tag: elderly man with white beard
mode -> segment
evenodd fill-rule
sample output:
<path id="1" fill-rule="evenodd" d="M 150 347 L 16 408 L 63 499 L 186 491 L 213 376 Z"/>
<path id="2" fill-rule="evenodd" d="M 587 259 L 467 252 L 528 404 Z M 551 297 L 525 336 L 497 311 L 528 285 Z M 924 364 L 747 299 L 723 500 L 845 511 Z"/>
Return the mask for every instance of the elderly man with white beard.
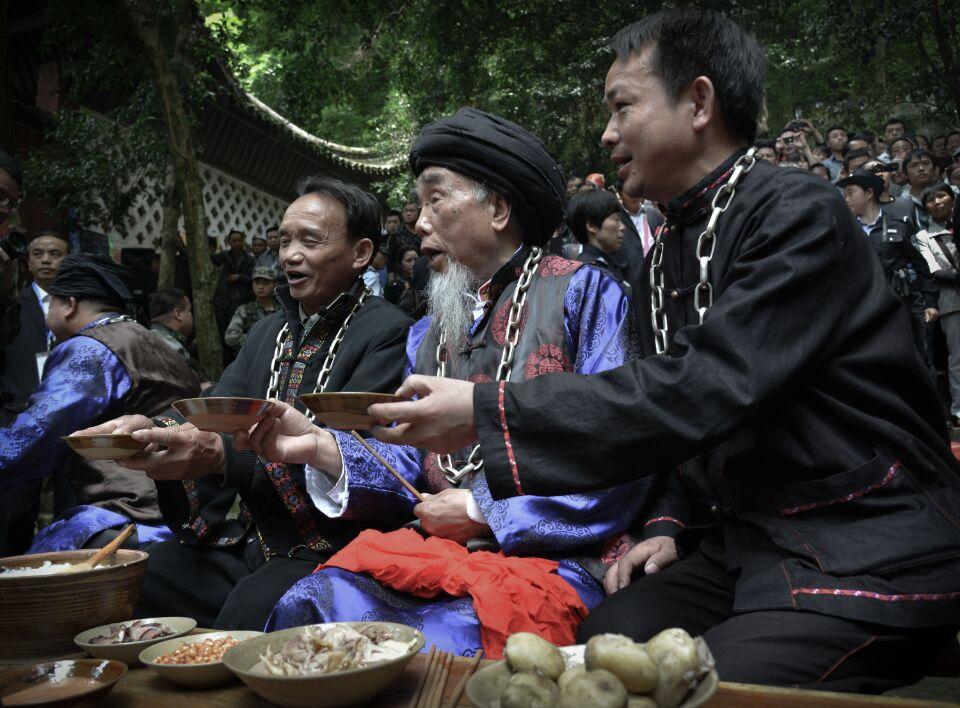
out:
<path id="1" fill-rule="evenodd" d="M 622 485 L 588 495 L 521 498 L 494 503 L 486 485 L 478 447 L 442 458 L 425 450 L 370 441 L 379 454 L 424 494 L 420 503 L 352 436 L 318 428 L 291 407 L 276 403 L 273 413 L 236 444 L 251 448 L 266 458 L 306 464 L 309 494 L 318 508 L 329 517 L 358 520 L 371 516 L 364 500 L 374 493 L 417 518 L 412 527 L 388 533 L 368 530 L 286 593 L 272 613 L 267 630 L 311 623 L 371 619 L 396 621 L 420 628 L 437 647 L 464 655 L 483 648 L 487 656 L 500 656 L 506 636 L 513 631 L 533 631 L 559 644 L 569 644 L 586 610 L 602 600 L 604 571 L 638 539 L 626 533 L 635 530 L 648 550 L 647 573 L 673 560 L 675 522 L 651 503 L 661 478 Z M 472 381 L 519 381 L 559 371 L 591 374 L 617 366 L 631 357 L 629 302 L 617 282 L 596 267 L 545 255 L 542 249 L 563 218 L 565 195 L 561 173 L 538 138 L 516 124 L 469 107 L 423 128 L 409 156 L 422 208 L 416 227 L 433 272 L 428 292 L 430 314 L 412 327 L 406 346 L 408 371 Z"/>

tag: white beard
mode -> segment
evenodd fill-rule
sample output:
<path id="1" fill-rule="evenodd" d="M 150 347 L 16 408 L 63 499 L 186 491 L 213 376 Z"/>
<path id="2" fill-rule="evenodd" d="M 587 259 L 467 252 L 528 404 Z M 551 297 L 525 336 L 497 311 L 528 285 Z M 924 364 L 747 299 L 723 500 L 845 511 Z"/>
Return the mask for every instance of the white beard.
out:
<path id="1" fill-rule="evenodd" d="M 432 273 L 426 291 L 428 310 L 437 326 L 439 342 L 446 345 L 449 358 L 447 368 L 448 373 L 453 374 L 453 367 L 456 359 L 455 354 L 461 350 L 466 342 L 469 328 L 473 324 L 472 308 L 469 295 L 477 286 L 475 274 L 468 268 L 450 258 L 448 254 L 445 271 Z"/>

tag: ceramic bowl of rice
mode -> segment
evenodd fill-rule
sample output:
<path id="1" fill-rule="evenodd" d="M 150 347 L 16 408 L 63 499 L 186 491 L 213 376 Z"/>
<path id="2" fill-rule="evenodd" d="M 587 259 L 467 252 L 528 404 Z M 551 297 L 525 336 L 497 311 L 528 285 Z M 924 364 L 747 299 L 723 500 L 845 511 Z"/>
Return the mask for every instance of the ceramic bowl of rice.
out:
<path id="1" fill-rule="evenodd" d="M 412 627 L 390 622 L 343 622 L 298 627 L 270 633 L 230 649 L 223 657 L 224 666 L 234 673 L 254 692 L 275 705 L 295 707 L 329 707 L 352 705 L 365 702 L 383 691 L 402 674 L 407 664 L 425 644 L 424 635 Z"/>
<path id="2" fill-rule="evenodd" d="M 69 572 L 72 567 L 90 558 L 97 550 L 77 550 L 0 558 L 0 659 L 20 659 L 53 657 L 78 652 L 73 639 L 80 632 L 92 626 L 126 621 L 132 618 L 147 566 L 147 553 L 120 548 L 117 553 L 92 570 Z"/>

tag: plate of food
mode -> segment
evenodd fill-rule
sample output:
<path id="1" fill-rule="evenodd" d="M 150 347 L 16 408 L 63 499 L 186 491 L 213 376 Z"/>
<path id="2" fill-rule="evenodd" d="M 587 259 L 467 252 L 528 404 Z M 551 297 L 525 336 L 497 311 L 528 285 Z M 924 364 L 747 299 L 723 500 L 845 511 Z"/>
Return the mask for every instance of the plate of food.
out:
<path id="1" fill-rule="evenodd" d="M 224 658 L 224 665 L 261 697 L 279 706 L 314 706 L 333 707 L 361 703 L 377 695 L 401 674 L 405 666 L 423 646 L 425 641 L 422 633 L 408 626 L 389 622 L 343 622 L 299 627 L 270 633 L 231 649 Z"/>
<path id="2" fill-rule="evenodd" d="M 76 453 L 89 460 L 115 460 L 127 458 L 137 454 L 148 444 L 134 439 L 131 434 L 123 433 L 112 433 L 114 434 L 90 435 L 73 434 L 61 438 Z"/>
<path id="3" fill-rule="evenodd" d="M 263 636 L 263 632 L 238 630 L 231 630 L 198 634 L 162 641 L 142 650 L 139 655 L 140 662 L 162 677 L 181 686 L 198 688 L 219 685 L 234 680 L 234 674 L 223 665 L 223 657 L 231 649 L 250 639 Z"/>
<path id="4" fill-rule="evenodd" d="M 146 648 L 160 642 L 189 634 L 196 626 L 196 620 L 184 617 L 158 617 L 104 625 L 92 628 L 78 634 L 74 639 L 74 643 L 93 657 L 122 661 L 131 666 L 139 664 L 139 654 Z"/>
<path id="5" fill-rule="evenodd" d="M 77 703 L 87 705 L 99 702 L 127 672 L 127 667 L 124 663 L 115 661 L 82 659 L 50 662 L 9 670 L 0 675 L 0 705 L 11 706 L 67 705 Z"/>
<path id="6" fill-rule="evenodd" d="M 695 708 L 704 704 L 717 689 L 718 679 L 712 655 L 702 638 L 692 638 L 684 629 L 666 629 L 642 645 L 618 633 L 594 636 L 584 645 L 560 648 L 531 633 L 517 633 L 509 636 L 504 653 L 505 660 L 491 664 L 476 672 L 467 683 L 466 694 L 476 708 L 512 708 L 538 706 L 617 708 L 656 708 Z"/>
<path id="7" fill-rule="evenodd" d="M 232 433 L 237 430 L 247 430 L 264 417 L 271 404 L 267 401 L 262 399 L 235 397 L 202 397 L 191 399 L 183 399 L 172 403 L 174 408 L 198 429 L 209 432 Z"/>
<path id="8" fill-rule="evenodd" d="M 313 393 L 301 395 L 300 400 L 314 415 L 317 422 L 334 429 L 353 430 L 367 429 L 378 424 L 378 419 L 366 413 L 369 406 L 378 403 L 400 402 L 409 400 L 393 394 L 348 392 L 343 393 Z"/>

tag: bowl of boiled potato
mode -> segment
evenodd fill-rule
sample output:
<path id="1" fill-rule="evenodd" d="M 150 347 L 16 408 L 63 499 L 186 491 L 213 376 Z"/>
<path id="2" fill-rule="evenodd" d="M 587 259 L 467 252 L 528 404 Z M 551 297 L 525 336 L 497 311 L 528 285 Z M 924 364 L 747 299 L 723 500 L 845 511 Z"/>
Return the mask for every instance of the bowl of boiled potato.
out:
<path id="1" fill-rule="evenodd" d="M 604 634 L 593 637 L 584 646 L 559 648 L 534 634 L 518 632 L 509 637 L 504 652 L 505 660 L 488 665 L 472 676 L 466 687 L 467 696 L 476 708 L 576 708 L 584 706 L 600 708 L 694 708 L 703 704 L 717 690 L 718 680 L 713 658 L 702 638 L 693 638 L 683 629 L 667 629 L 642 644 L 620 634 Z"/>

